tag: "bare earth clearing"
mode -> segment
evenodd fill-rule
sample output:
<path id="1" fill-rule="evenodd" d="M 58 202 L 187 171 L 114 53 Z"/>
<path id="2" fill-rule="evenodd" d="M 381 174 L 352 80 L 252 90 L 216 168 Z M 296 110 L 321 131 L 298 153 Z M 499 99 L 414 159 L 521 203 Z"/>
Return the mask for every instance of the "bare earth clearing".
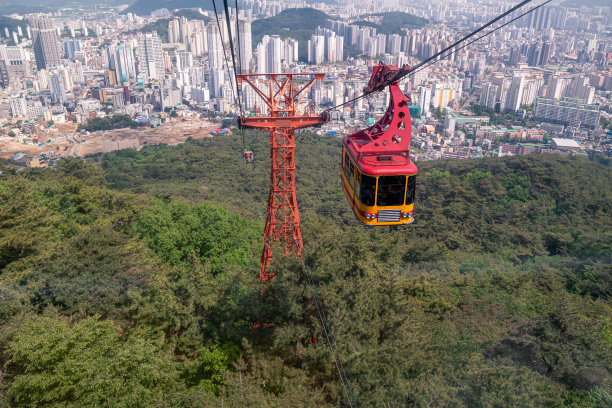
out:
<path id="1" fill-rule="evenodd" d="M 147 127 L 135 129 L 127 128 L 101 132 L 94 132 L 88 135 L 75 134 L 76 130 L 76 124 L 62 124 L 47 135 L 47 142 L 42 146 L 21 143 L 16 138 L 6 137 L 0 137 L 0 157 L 7 158 L 18 152 L 25 152 L 31 157 L 45 151 L 54 150 L 58 156 L 64 156 L 71 155 L 80 157 L 103 152 L 104 142 L 132 140 L 135 144 L 137 138 L 139 147 L 164 143 L 169 144 L 175 144 L 183 142 L 190 137 L 194 139 L 211 137 L 210 131 L 218 128 L 221 124 L 198 118 L 188 118 L 178 118 L 174 119 L 154 128 Z"/>

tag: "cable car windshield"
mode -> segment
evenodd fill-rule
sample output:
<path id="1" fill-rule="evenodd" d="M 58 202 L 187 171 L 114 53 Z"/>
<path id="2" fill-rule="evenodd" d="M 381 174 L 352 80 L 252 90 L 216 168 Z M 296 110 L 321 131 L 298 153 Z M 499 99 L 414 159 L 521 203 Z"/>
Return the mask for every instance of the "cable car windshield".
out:
<path id="1" fill-rule="evenodd" d="M 367 206 L 375 206 L 376 188 L 376 178 L 374 177 L 363 174 L 360 174 L 359 180 L 361 189 L 359 199 L 361 203 Z"/>
<path id="2" fill-rule="evenodd" d="M 392 206 L 403 205 L 404 201 L 406 181 L 406 175 L 402 175 L 400 176 L 380 176 L 378 182 L 377 205 L 380 206 Z"/>

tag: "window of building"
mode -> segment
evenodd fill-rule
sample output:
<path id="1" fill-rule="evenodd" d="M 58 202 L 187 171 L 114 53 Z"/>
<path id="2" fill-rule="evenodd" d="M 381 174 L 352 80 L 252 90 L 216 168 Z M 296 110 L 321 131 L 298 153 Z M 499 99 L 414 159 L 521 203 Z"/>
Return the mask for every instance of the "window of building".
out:
<path id="1" fill-rule="evenodd" d="M 408 177 L 407 184 L 406 195 L 406 199 L 405 204 L 408 205 L 413 204 L 415 196 L 416 176 L 417 175 L 413 175 Z"/>
<path id="2" fill-rule="evenodd" d="M 369 176 L 364 174 L 360 174 L 359 177 L 360 185 L 361 183 L 360 190 L 357 194 L 361 203 L 368 206 L 375 206 L 376 188 L 376 177 Z"/>
<path id="3" fill-rule="evenodd" d="M 377 205 L 380 206 L 393 206 L 402 205 L 404 201 L 406 182 L 406 176 L 403 175 L 399 176 L 379 176 L 378 182 Z"/>

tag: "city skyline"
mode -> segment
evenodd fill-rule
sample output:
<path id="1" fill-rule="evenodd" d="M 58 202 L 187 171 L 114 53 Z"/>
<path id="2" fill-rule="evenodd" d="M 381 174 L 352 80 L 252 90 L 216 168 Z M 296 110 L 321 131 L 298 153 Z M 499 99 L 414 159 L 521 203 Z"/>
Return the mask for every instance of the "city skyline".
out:
<path id="1" fill-rule="evenodd" d="M 26 25 L 0 28 L 5 34 L 0 43 L 0 79 L 3 89 L 0 113 L 8 120 L 37 120 L 82 123 L 92 116 L 119 112 L 145 120 L 163 117 L 168 109 L 187 114 L 237 115 L 239 94 L 247 111 L 265 109 L 258 96 L 247 88 L 237 91 L 229 45 L 229 32 L 235 45 L 237 70 L 243 73 L 326 72 L 329 79 L 316 83 L 302 106 L 318 109 L 345 104 L 361 94 L 374 64 L 414 65 L 457 41 L 463 35 L 512 6 L 512 1 L 493 5 L 483 2 L 477 11 L 465 1 L 427 3 L 419 6 L 398 1 L 379 6 L 374 2 L 323 4 L 307 7 L 299 2 L 269 2 L 265 4 L 243 0 L 239 15 L 230 7 L 230 28 L 223 12 L 217 17 L 208 9 L 153 10 L 149 15 L 139 15 L 110 7 L 101 14 L 72 12 L 12 16 Z M 411 75 L 400 84 L 416 108 L 413 131 L 421 159 L 438 158 L 449 152 L 469 151 L 469 156 L 496 154 L 488 148 L 499 145 L 499 140 L 480 139 L 475 135 L 504 133 L 503 141 L 512 137 L 517 129 L 523 134 L 537 134 L 547 128 L 551 136 L 579 137 L 584 149 L 607 149 L 606 125 L 610 117 L 610 93 L 612 89 L 610 24 L 612 17 L 609 7 L 570 7 L 546 5 L 472 44 L 457 46 L 427 67 Z M 384 93 L 355 101 L 331 113 L 333 121 L 325 128 L 345 134 L 381 114 L 388 96 Z M 461 120 L 450 130 L 448 118 L 461 118 L 481 115 L 484 109 L 492 120 L 478 128 L 494 127 L 501 132 L 481 132 Z"/>

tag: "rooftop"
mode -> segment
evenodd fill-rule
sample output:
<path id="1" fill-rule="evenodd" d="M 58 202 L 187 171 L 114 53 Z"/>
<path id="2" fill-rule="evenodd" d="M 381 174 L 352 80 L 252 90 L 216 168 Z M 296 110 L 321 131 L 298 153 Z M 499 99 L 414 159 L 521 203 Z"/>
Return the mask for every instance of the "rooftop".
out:
<path id="1" fill-rule="evenodd" d="M 559 148 L 578 148 L 581 146 L 574 140 L 570 139 L 556 138 L 552 138 L 552 142 Z"/>

